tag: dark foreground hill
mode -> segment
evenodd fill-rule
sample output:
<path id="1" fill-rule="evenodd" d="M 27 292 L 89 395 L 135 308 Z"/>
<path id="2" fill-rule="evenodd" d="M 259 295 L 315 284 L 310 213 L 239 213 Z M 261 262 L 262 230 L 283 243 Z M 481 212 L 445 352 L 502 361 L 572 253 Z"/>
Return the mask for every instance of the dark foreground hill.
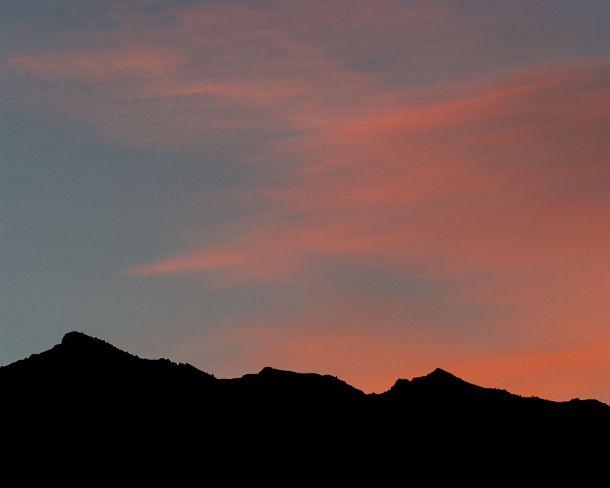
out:
<path id="1" fill-rule="evenodd" d="M 381 394 L 367 394 L 332 376 L 296 373 L 269 368 L 235 379 L 218 379 L 189 365 L 177 364 L 165 359 L 147 360 L 124 352 L 105 342 L 77 332 L 70 332 L 52 349 L 0 368 L 0 386 L 5 438 L 10 434 L 34 443 L 61 440 L 90 452 L 108 449 L 112 452 L 125 449 L 137 456 L 150 450 L 164 452 L 195 445 L 193 452 L 209 452 L 238 459 L 267 459 L 270 463 L 291 452 L 298 458 L 305 452 L 327 457 L 351 453 L 351 460 L 390 454 L 394 456 L 417 452 L 421 455 L 459 457 L 505 452 L 543 456 L 553 452 L 583 451 L 600 442 L 606 445 L 610 427 L 610 407 L 596 400 L 576 400 L 561 402 L 521 397 L 502 390 L 478 387 L 439 369 L 425 376 L 409 380 L 399 379 L 391 389 Z"/>

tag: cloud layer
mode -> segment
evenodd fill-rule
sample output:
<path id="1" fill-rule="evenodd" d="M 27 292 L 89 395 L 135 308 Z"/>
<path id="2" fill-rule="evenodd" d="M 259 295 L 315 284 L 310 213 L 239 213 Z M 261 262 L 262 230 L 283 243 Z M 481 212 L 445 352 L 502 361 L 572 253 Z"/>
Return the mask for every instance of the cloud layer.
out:
<path id="1" fill-rule="evenodd" d="M 545 48 L 545 62 L 526 58 L 542 46 L 531 33 L 515 40 L 507 27 L 511 14 L 494 20 L 500 38 L 478 28 L 487 20 L 446 6 L 388 1 L 378 2 L 275 2 L 252 5 L 219 3 L 171 8 L 159 15 L 139 17 L 131 10 L 123 11 L 109 30 L 54 37 L 47 48 L 13 52 L 5 59 L 15 78 L 27 82 L 32 94 L 53 110 L 93 124 L 104 138 L 123 144 L 161 148 L 169 153 L 202 152 L 216 146 L 252 149 L 248 160 L 256 169 L 257 181 L 207 199 L 238 208 L 241 217 L 201 227 L 199 235 L 174 254 L 130 267 L 125 274 L 135 278 L 195 273 L 208 291 L 240 286 L 273 290 L 279 304 L 273 309 L 236 318 L 222 333 L 202 339 L 228 351 L 220 363 L 230 375 L 272 361 L 276 366 L 300 369 L 325 368 L 368 390 L 388 387 L 389 378 L 442 366 L 492 385 L 499 382 L 520 392 L 560 396 L 572 391 L 595 394 L 602 378 L 590 369 L 610 370 L 607 358 L 610 280 L 610 139 L 610 63 L 606 57 L 559 59 L 557 46 Z M 551 380 L 552 376 L 570 378 L 567 386 Z"/>

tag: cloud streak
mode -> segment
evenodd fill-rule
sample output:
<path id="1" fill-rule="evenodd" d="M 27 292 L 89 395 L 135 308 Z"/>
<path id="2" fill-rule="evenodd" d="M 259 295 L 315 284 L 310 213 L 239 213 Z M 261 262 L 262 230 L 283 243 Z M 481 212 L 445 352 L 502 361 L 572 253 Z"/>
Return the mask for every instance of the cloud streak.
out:
<path id="1" fill-rule="evenodd" d="M 129 47 L 120 49 L 89 51 L 83 51 L 75 50 L 71 52 L 22 54 L 8 58 L 9 64 L 22 70 L 34 76 L 54 81 L 64 81 L 107 82 L 123 77 L 140 77 L 145 79 L 161 77 L 173 72 L 184 60 L 180 54 L 170 50 L 158 49 L 152 50 L 144 48 Z"/>

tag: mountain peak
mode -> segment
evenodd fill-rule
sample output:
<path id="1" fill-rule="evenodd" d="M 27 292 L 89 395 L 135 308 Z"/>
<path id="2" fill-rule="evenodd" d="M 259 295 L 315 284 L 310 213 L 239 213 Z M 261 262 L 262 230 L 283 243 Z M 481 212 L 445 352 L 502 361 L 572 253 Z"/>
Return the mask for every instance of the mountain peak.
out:
<path id="1" fill-rule="evenodd" d="M 79 349 L 104 348 L 117 349 L 115 346 L 101 339 L 93 337 L 78 331 L 72 331 L 65 334 L 62 339 L 61 344 L 64 347 Z"/>
<path id="2" fill-rule="evenodd" d="M 389 391 L 393 393 L 409 391 L 414 387 L 421 387 L 438 389 L 463 387 L 471 384 L 445 370 L 440 368 L 437 368 L 425 376 L 415 377 L 410 380 L 408 379 L 398 379 Z"/>
<path id="3" fill-rule="evenodd" d="M 275 374 L 279 372 L 282 372 L 282 370 L 279 370 L 270 366 L 266 366 L 261 369 L 261 371 L 257 374 L 262 375 L 270 375 Z"/>
<path id="4" fill-rule="evenodd" d="M 436 368 L 436 369 L 432 371 L 432 372 L 425 376 L 426 378 L 443 379 L 454 379 L 462 381 L 461 379 L 449 372 L 440 368 Z"/>
<path id="5" fill-rule="evenodd" d="M 131 354 L 121 350 L 110 343 L 98 338 L 93 337 L 81 332 L 76 331 L 72 331 L 65 334 L 62 339 L 61 344 L 57 345 L 53 350 L 64 353 L 73 358 L 77 357 L 88 361 L 94 358 L 106 360 L 112 358 L 123 358 L 134 357 Z"/>
<path id="6" fill-rule="evenodd" d="M 440 368 L 437 368 L 427 375 L 420 377 L 413 378 L 413 383 L 419 384 L 434 385 L 438 387 L 460 387 L 475 386 L 447 371 Z"/>
<path id="7" fill-rule="evenodd" d="M 67 345 L 76 344 L 91 343 L 104 342 L 99 339 L 89 336 L 88 335 L 78 331 L 72 331 L 65 334 L 62 339 L 61 343 Z"/>

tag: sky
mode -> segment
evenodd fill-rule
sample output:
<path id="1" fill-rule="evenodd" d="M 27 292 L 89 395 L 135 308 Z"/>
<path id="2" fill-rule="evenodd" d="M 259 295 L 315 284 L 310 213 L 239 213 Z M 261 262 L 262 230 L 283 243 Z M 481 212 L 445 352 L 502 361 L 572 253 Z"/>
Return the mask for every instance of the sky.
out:
<path id="1" fill-rule="evenodd" d="M 270 367 L 333 374 L 366 391 L 384 392 L 398 377 L 414 377 L 440 367 L 474 383 L 557 400 L 594 397 L 610 403 L 610 3 L 605 0 L 504 1 L 310 0 L 190 1 L 184 0 L 3 0 L 0 21 L 0 365 L 53 346 L 67 330 L 81 330 L 144 357 L 169 357 L 226 378 Z"/>

